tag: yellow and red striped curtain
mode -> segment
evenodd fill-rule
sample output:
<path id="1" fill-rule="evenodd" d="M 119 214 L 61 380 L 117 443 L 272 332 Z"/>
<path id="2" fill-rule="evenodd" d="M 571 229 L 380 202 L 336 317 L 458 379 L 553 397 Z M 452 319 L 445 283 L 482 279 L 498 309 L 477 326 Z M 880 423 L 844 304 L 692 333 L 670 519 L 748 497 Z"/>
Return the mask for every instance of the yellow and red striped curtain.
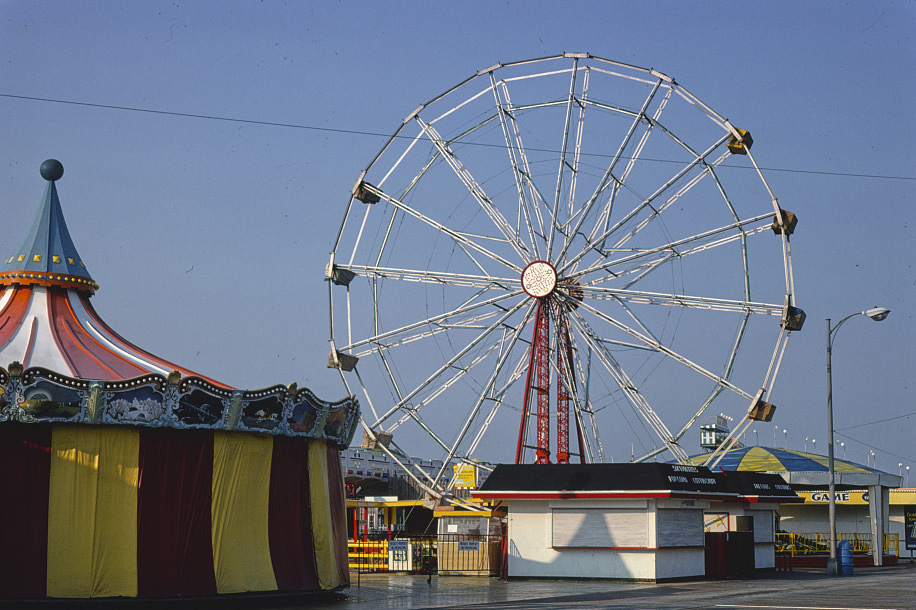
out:
<path id="1" fill-rule="evenodd" d="M 206 430 L 183 430 L 80 425 L 0 423 L 0 490 L 0 589 L 6 597 L 88 598 L 93 597 L 166 597 L 227 594 L 249 591 L 306 591 L 331 590 L 348 584 L 343 480 L 336 448 L 326 441 Z"/>

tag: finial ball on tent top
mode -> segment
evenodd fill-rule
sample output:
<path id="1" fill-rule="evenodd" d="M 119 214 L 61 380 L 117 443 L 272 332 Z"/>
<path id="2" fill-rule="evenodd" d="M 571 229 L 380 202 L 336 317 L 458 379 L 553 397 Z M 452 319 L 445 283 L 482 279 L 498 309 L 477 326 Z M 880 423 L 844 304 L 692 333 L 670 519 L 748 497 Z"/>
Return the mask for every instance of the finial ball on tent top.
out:
<path id="1" fill-rule="evenodd" d="M 64 172 L 63 166 L 57 159 L 48 159 L 41 164 L 40 169 L 41 176 L 48 181 L 55 181 L 60 179 Z"/>

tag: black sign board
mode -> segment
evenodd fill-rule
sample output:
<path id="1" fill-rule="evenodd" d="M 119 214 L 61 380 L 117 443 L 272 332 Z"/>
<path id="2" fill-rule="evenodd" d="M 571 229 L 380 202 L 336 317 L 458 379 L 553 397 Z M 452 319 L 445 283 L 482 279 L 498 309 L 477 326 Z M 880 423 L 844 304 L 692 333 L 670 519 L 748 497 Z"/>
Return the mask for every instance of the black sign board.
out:
<path id="1" fill-rule="evenodd" d="M 904 505 L 905 548 L 908 550 L 916 550 L 916 505 Z"/>

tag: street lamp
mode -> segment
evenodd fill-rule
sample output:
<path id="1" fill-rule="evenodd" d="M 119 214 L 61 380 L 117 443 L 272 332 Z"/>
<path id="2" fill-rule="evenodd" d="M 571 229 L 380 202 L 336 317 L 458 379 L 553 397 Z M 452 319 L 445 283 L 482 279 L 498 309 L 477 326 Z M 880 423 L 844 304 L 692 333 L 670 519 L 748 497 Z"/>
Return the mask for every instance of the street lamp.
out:
<path id="1" fill-rule="evenodd" d="M 883 321 L 891 311 L 886 308 L 876 307 L 865 311 L 856 312 L 841 319 L 835 326 L 831 326 L 831 318 L 826 318 L 827 330 L 827 371 L 828 389 L 827 393 L 828 431 L 828 506 L 830 556 L 827 565 L 827 575 L 837 575 L 836 547 L 836 521 L 834 443 L 834 434 L 832 396 L 832 372 L 831 368 L 832 346 L 833 340 L 837 331 L 844 322 L 857 315 L 864 315 L 876 321 Z"/>

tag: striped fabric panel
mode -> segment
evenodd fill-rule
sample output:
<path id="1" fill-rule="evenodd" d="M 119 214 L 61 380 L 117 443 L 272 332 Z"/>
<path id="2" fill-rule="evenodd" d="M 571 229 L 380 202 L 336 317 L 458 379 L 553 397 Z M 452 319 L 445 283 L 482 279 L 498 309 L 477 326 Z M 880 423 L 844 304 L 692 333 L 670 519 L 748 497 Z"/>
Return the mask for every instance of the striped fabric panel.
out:
<path id="1" fill-rule="evenodd" d="M 231 432 L 215 431 L 214 437 L 211 520 L 212 524 L 213 563 L 216 578 L 217 592 L 221 594 L 251 591 L 275 591 L 277 586 L 271 561 L 268 528 L 268 513 L 273 437 Z"/>
<path id="2" fill-rule="evenodd" d="M 314 551 L 309 494 L 310 478 L 308 456 L 309 441 L 301 438 L 278 436 L 273 438 L 273 454 L 271 463 L 269 517 L 268 521 L 271 557 L 278 589 L 282 591 L 315 591 L 319 587 Z"/>
<path id="3" fill-rule="evenodd" d="M 143 428 L 140 432 L 140 485 L 138 499 L 138 593 L 140 597 L 160 597 L 213 595 L 217 592 L 213 564 L 211 513 L 213 454 L 213 432 L 208 430 L 182 430 Z"/>
<path id="4" fill-rule="evenodd" d="M 0 578 L 0 590 L 6 598 L 45 596 L 47 577 L 48 518 L 48 483 L 51 465 L 51 424 L 32 424 L 2 423 L 0 427 L 0 487 Z"/>
<path id="5" fill-rule="evenodd" d="M 329 500 L 332 519 L 332 527 L 334 538 L 334 554 L 338 576 L 339 586 L 349 585 L 349 568 L 347 536 L 345 488 L 343 472 L 338 447 L 329 441 L 324 443 L 327 453 Z"/>
<path id="6" fill-rule="evenodd" d="M 125 596 L 134 598 L 137 594 L 137 507 L 139 432 L 131 428 L 77 425 L 53 427 L 48 512 L 47 593 L 49 597 L 71 597 L 76 598 Z"/>
<path id="7" fill-rule="evenodd" d="M 336 447 L 324 441 L 211 431 L 50 424 L 32 425 L 0 423 L 0 458 L 7 467 L 0 470 L 0 542 L 0 589 L 6 597 L 168 597 L 209 595 L 253 591 L 308 591 L 333 589 L 348 583 L 343 482 Z"/>
<path id="8" fill-rule="evenodd" d="M 344 503 L 342 485 L 332 484 L 334 477 L 332 470 L 340 471 L 338 451 L 326 441 L 314 440 L 309 443 L 310 489 L 312 521 L 319 585 L 322 590 L 332 590 L 349 583 L 349 577 L 341 567 L 341 562 L 346 566 L 346 535 L 345 512 L 342 508 L 339 514 L 335 514 L 336 507 Z"/>

